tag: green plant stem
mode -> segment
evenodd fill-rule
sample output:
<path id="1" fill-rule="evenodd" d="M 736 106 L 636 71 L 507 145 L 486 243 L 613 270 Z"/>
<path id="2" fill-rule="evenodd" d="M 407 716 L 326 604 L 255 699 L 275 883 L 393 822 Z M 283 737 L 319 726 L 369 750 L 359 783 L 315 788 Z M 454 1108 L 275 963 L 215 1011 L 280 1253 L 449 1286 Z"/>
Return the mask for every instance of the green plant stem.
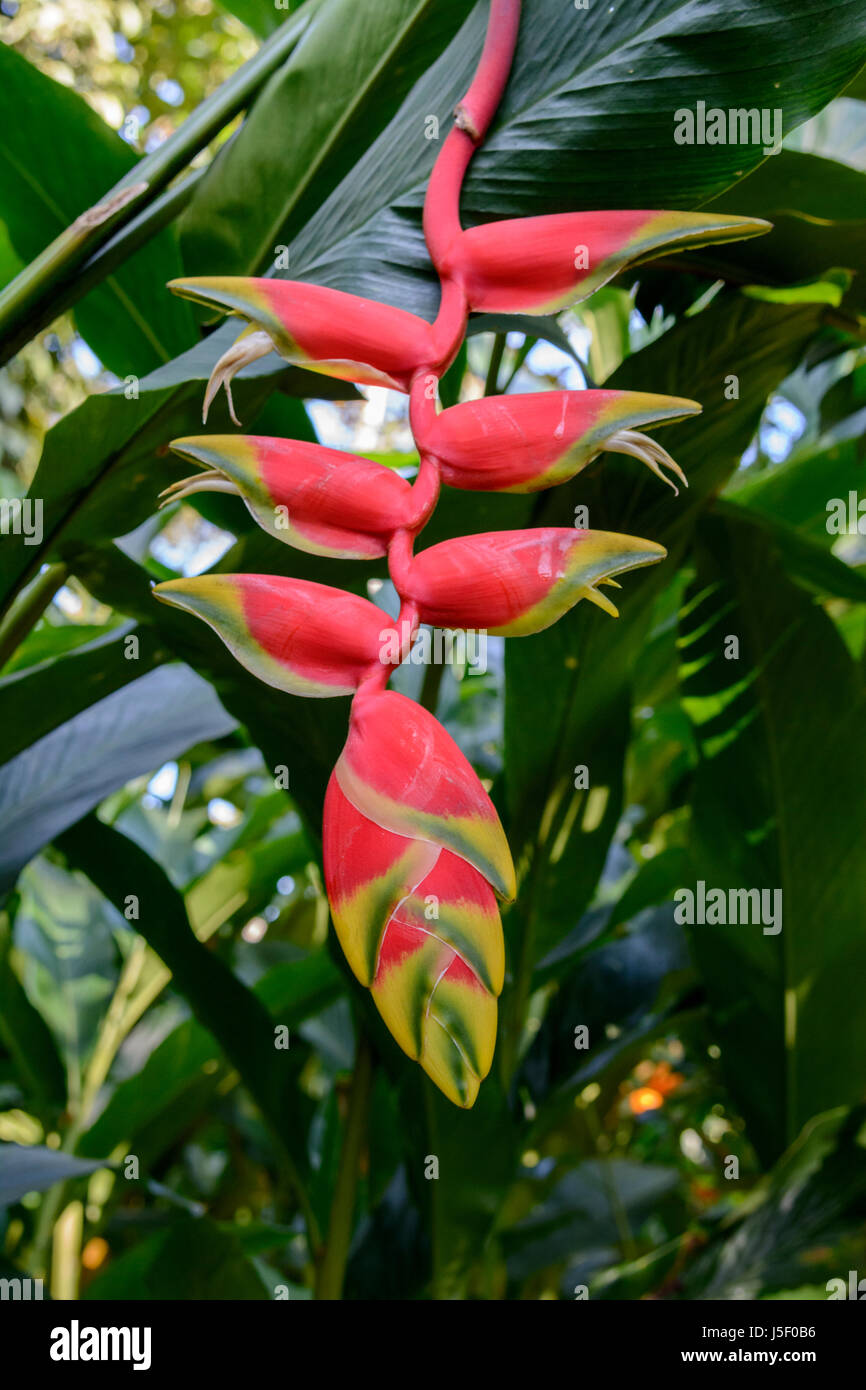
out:
<path id="1" fill-rule="evenodd" d="M 506 335 L 502 333 L 496 333 L 487 372 L 484 391 L 485 398 L 499 393 L 497 384 L 506 344 Z"/>
<path id="2" fill-rule="evenodd" d="M 638 1251 L 629 1221 L 627 1211 L 616 1183 L 610 1155 L 604 1152 L 602 1146 L 602 1128 L 596 1112 L 594 1102 L 588 1102 L 585 1111 L 587 1122 L 599 1160 L 601 1177 L 618 1232 L 623 1259 L 629 1261 L 637 1259 Z"/>
<path id="3" fill-rule="evenodd" d="M 444 664 L 431 662 L 425 668 L 421 690 L 419 696 L 418 703 L 435 716 L 439 693 L 444 673 Z"/>
<path id="4" fill-rule="evenodd" d="M 351 1088 L 344 1136 L 330 1214 L 326 1245 L 318 1269 L 316 1284 L 316 1298 L 322 1300 L 337 1300 L 341 1298 L 351 1238 L 357 1191 L 360 1157 L 366 1135 L 372 1086 L 372 1052 L 369 1043 L 362 1033 L 360 1037 Z"/>
<path id="5" fill-rule="evenodd" d="M 0 366 L 18 349 L 10 346 L 27 340 L 55 316 L 61 286 L 68 297 L 73 274 L 121 229 L 149 208 L 169 183 L 252 99 L 276 69 L 289 57 L 313 18 L 319 0 L 311 0 L 264 43 L 259 51 L 202 103 L 164 143 L 143 158 L 92 208 L 83 213 L 7 285 L 0 296 Z M 165 204 L 158 208 L 156 217 L 165 219 Z M 74 285 L 74 300 L 80 296 Z"/>
<path id="6" fill-rule="evenodd" d="M 10 609 L 0 626 L 0 671 L 4 667 L 17 648 L 36 624 L 51 602 L 58 589 L 65 583 L 69 573 L 68 567 L 60 562 L 49 566 L 38 576 L 31 586 Z"/>
<path id="7" fill-rule="evenodd" d="M 113 271 L 173 220 L 189 203 L 197 186 L 207 171 L 202 169 L 194 171 L 165 190 L 137 216 L 117 230 L 115 234 L 68 279 L 59 284 L 41 309 L 30 314 L 6 335 L 2 346 L 2 360 L 9 360 L 35 335 L 109 277 Z"/>

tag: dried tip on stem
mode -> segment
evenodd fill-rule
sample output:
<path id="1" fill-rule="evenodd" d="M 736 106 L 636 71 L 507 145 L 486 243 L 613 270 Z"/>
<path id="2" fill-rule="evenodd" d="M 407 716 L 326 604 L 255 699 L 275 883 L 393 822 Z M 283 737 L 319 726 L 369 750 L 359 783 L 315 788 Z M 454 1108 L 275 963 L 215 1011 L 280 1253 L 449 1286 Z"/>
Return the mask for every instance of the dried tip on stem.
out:
<path id="1" fill-rule="evenodd" d="M 675 495 L 679 496 L 679 489 L 663 470 L 668 468 L 680 481 L 684 487 L 688 487 L 688 481 L 682 469 L 662 446 L 650 437 L 640 432 L 631 430 L 621 430 L 605 441 L 604 447 L 607 451 L 623 453 L 635 457 L 643 463 L 659 478 L 674 490 Z"/>
<path id="2" fill-rule="evenodd" d="M 241 424 L 235 412 L 230 384 L 233 377 L 246 366 L 276 350 L 274 343 L 269 334 L 262 329 L 244 331 L 231 347 L 219 358 L 213 369 L 206 388 L 202 416 L 203 423 L 207 423 L 209 408 L 221 386 L 225 388 L 230 418 L 239 428 Z"/>

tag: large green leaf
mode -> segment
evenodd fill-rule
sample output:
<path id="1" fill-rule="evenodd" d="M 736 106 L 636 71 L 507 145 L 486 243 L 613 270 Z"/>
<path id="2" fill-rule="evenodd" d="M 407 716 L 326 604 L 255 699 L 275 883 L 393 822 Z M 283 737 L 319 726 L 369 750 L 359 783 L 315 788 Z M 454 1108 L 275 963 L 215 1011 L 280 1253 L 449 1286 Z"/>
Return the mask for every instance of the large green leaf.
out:
<path id="1" fill-rule="evenodd" d="M 768 393 L 792 369 L 818 320 L 814 309 L 770 306 L 733 297 L 723 298 L 626 361 L 606 384 L 613 388 L 653 390 L 703 401 L 703 415 L 665 431 L 665 444 L 686 471 L 691 487 L 677 499 L 631 462 L 610 455 L 571 484 L 540 496 L 533 523 L 572 525 L 575 505 L 588 505 L 590 527 L 647 536 L 670 547 L 671 557 L 653 570 L 626 578 L 617 603 L 622 615 L 615 623 L 585 603 L 543 634 L 506 643 L 506 772 L 511 844 L 518 861 L 528 856 L 523 886 L 508 926 L 526 974 L 581 916 L 601 870 L 621 803 L 622 772 L 636 654 L 643 651 L 655 599 L 669 580 L 699 512 L 734 469 L 759 420 Z M 730 372 L 739 373 L 739 399 L 725 399 L 724 380 Z M 582 765 L 589 769 L 589 788 L 575 787 L 575 768 Z"/>
<path id="2" fill-rule="evenodd" d="M 119 976 L 120 958 L 116 940 L 119 919 L 89 882 L 41 855 L 27 866 L 18 883 L 20 901 L 15 914 L 14 939 L 22 981 L 28 996 L 53 1035 L 66 1063 L 70 1098 L 78 1098 L 87 1060 L 91 1054 Z"/>
<path id="3" fill-rule="evenodd" d="M 837 0 L 817 13 L 764 0 L 743 0 L 734 15 L 725 0 L 650 0 L 641 7 L 639 27 L 629 5 L 595 5 L 565 14 L 560 0 L 527 0 L 513 72 L 495 127 L 470 167 L 462 204 L 467 221 L 591 208 L 690 206 L 722 191 L 763 159 L 761 144 L 675 145 L 674 112 L 705 102 L 707 107 L 779 109 L 787 131 L 825 104 L 852 76 L 866 56 L 866 16 L 853 0 Z M 430 274 L 420 227 L 420 207 L 437 143 L 423 141 L 425 117 L 436 114 L 445 130 L 454 104 L 466 87 L 480 48 L 487 7 L 480 4 L 392 121 L 293 242 L 290 275 L 392 301 L 431 316 L 438 294 Z"/>
<path id="4" fill-rule="evenodd" d="M 222 736 L 234 730 L 235 721 L 220 704 L 210 686 L 188 667 L 174 664 L 153 670 L 96 702 L 0 767 L 0 889 L 10 887 L 22 865 L 64 828 L 77 820 L 128 779 L 149 772 L 201 741 Z"/>
<path id="5" fill-rule="evenodd" d="M 844 299 L 845 306 L 862 312 L 866 305 L 866 174 L 836 161 L 786 149 L 707 205 L 711 211 L 763 216 L 773 222 L 773 230 L 765 237 L 709 251 L 706 257 L 683 256 L 682 263 L 708 274 L 718 273 L 724 277 L 773 285 L 811 280 L 831 267 L 843 267 L 856 273 L 855 283 Z"/>
<path id="6" fill-rule="evenodd" d="M 131 892 L 139 898 L 140 915 L 134 925 L 171 971 L 174 985 L 188 1002 L 198 1022 L 213 1035 L 242 1078 L 273 1132 L 279 1137 L 289 1154 L 303 1159 L 303 1137 L 291 1122 L 297 1103 L 292 1094 L 295 1078 L 288 1051 L 276 1048 L 273 1021 L 263 1001 L 234 975 L 226 963 L 197 940 L 191 929 L 182 898 L 159 867 L 129 839 L 90 816 L 66 831 L 57 843 L 70 862 L 83 871 L 108 899 L 120 908 Z"/>
<path id="7" fill-rule="evenodd" d="M 510 1276 L 522 1280 L 537 1270 L 578 1258 L 610 1258 L 623 1238 L 623 1223 L 636 1228 L 676 1190 L 679 1175 L 676 1168 L 637 1162 L 629 1158 L 587 1159 L 563 1178 L 527 1218 L 510 1229 L 503 1238 Z M 566 1296 L 575 1296 L 569 1287 Z"/>
<path id="8" fill-rule="evenodd" d="M 179 1025 L 156 1047 L 139 1072 L 117 1085 L 103 1111 L 79 1142 L 78 1152 L 87 1156 L 111 1152 L 118 1144 L 136 1141 L 136 1152 L 142 1152 L 139 1141 L 146 1131 L 145 1153 L 152 1147 L 154 1125 L 169 1107 L 177 1108 L 184 1128 L 200 1094 L 202 1103 L 207 1103 L 220 1080 L 220 1072 L 211 1065 L 223 1052 L 219 1041 L 195 1018 Z M 334 1002 L 343 988 L 340 974 L 325 954 L 321 953 L 277 966 L 260 980 L 253 991 L 278 1023 L 293 1029 Z"/>
<path id="9" fill-rule="evenodd" d="M 866 705 L 862 680 L 831 620 L 803 590 L 789 582 L 764 528 L 727 513 L 702 522 L 698 572 L 682 613 L 683 702 L 695 725 L 702 756 L 694 787 L 692 855 L 695 875 L 709 888 L 781 892 L 781 931 L 767 930 L 760 924 L 693 925 L 690 936 L 707 985 L 728 1077 L 759 1153 L 776 1157 L 815 1112 L 860 1097 L 866 1065 L 866 1023 L 860 1003 L 860 984 L 866 964 L 866 864 L 863 857 L 866 811 L 861 782 Z M 725 659 L 727 636 L 739 639 L 739 658 Z"/>
<path id="10" fill-rule="evenodd" d="M 223 149 L 199 185 L 180 222 L 184 261 L 189 273 L 247 274 L 271 265 L 280 245 L 287 245 L 335 186 L 350 170 L 396 111 L 412 86 L 452 38 L 466 11 L 460 0 L 378 0 L 374 10 L 350 0 L 326 0 L 297 50 L 261 93 L 237 136 Z M 290 133 L 290 138 L 274 139 L 275 131 Z"/>
<path id="11" fill-rule="evenodd" d="M 275 31 L 288 15 L 299 7 L 303 0 L 217 0 L 221 7 L 238 18 L 257 35 L 264 37 Z"/>
<path id="12" fill-rule="evenodd" d="M 754 1299 L 776 1291 L 781 1296 L 804 1285 L 818 1285 L 818 1298 L 828 1298 L 827 1280 L 842 1278 L 848 1291 L 848 1262 L 841 1264 L 844 1253 L 833 1248 L 841 1237 L 852 1236 L 861 1248 L 863 1222 L 866 1217 L 866 1166 L 864 1148 L 866 1113 L 862 1104 L 853 1110 L 835 1109 L 812 1120 L 751 1196 L 744 1214 L 725 1224 L 708 1246 L 686 1271 L 682 1284 L 685 1297 L 711 1299 Z"/>
<path id="13" fill-rule="evenodd" d="M 123 686 L 144 675 L 156 665 L 170 658 L 169 650 L 153 642 L 137 638 L 138 651 L 133 660 L 129 654 L 133 649 L 126 641 L 134 633 L 132 624 L 125 624 L 122 628 L 100 635 L 71 652 L 41 662 L 34 667 L 0 678 L 0 760 L 5 763 L 56 728 Z"/>
<path id="14" fill-rule="evenodd" d="M 17 254 L 28 262 L 81 214 L 104 199 L 105 193 L 135 168 L 135 155 L 76 92 L 49 79 L 8 45 L 0 45 L 0 118 L 4 132 L 0 157 L 0 213 Z M 100 358 L 119 375 L 142 374 L 181 351 L 194 337 L 194 320 L 188 306 L 173 302 L 163 289 L 166 280 L 181 272 L 176 234 L 167 230 L 160 233 L 99 287 L 83 299 L 75 311 L 80 330 Z"/>
<path id="15" fill-rule="evenodd" d="M 843 598 L 853 603 L 866 604 L 866 570 L 848 565 L 828 552 L 826 548 L 796 528 L 763 513 L 757 513 L 731 502 L 720 502 L 718 508 L 719 515 L 734 519 L 742 517 L 766 536 L 768 544 L 778 556 L 789 576 L 821 596 Z"/>
<path id="16" fill-rule="evenodd" d="M 829 504 L 834 498 L 843 501 L 847 513 L 850 491 L 863 497 L 866 480 L 866 457 L 858 440 L 848 439 L 824 447 L 818 446 L 792 458 L 783 464 L 766 470 L 751 479 L 747 477 L 737 486 L 734 478 L 728 493 L 737 503 L 772 520 L 778 519 L 796 528 L 799 534 L 829 548 L 838 538 L 838 533 L 828 530 Z"/>

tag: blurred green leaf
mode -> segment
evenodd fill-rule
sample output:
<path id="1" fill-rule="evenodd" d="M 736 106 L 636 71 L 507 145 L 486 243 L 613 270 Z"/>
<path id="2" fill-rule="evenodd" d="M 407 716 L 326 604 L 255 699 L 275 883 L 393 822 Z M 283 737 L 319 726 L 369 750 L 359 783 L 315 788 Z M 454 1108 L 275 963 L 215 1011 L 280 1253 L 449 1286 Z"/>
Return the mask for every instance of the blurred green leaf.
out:
<path id="1" fill-rule="evenodd" d="M 859 1003 L 859 981 L 866 966 L 866 869 L 861 851 L 866 833 L 866 813 L 860 775 L 866 697 L 859 673 L 829 618 L 804 591 L 791 583 L 769 545 L 764 528 L 726 512 L 701 523 L 698 573 L 684 604 L 681 626 L 681 674 L 685 707 L 694 724 L 702 753 L 694 787 L 692 856 L 695 875 L 710 889 L 765 890 L 775 908 L 775 923 L 695 924 L 689 932 L 715 1015 L 724 1068 L 760 1154 L 775 1158 L 816 1111 L 858 1098 L 866 1065 L 866 1025 Z M 739 641 L 737 660 L 725 659 L 729 634 Z"/>
<path id="2" fill-rule="evenodd" d="M 847 513 L 849 492 L 866 493 L 866 458 L 857 440 L 849 439 L 823 447 L 819 446 L 759 474 L 752 479 L 746 478 L 737 485 L 734 478 L 728 494 L 738 504 L 771 520 L 778 520 L 796 528 L 799 535 L 829 548 L 838 537 L 828 529 L 829 512 L 828 505 L 833 498 L 843 500 Z"/>
<path id="3" fill-rule="evenodd" d="M 246 1255 L 237 1236 L 220 1229 L 206 1218 L 179 1217 L 167 1229 L 147 1238 L 112 1262 L 87 1288 L 83 1296 L 87 1300 L 149 1300 L 192 1301 L 268 1299 L 271 1295 Z"/>
<path id="4" fill-rule="evenodd" d="M 151 641 L 138 639 L 138 657 L 128 657 L 126 639 L 134 630 L 134 624 L 128 623 L 121 628 L 101 634 L 69 652 L 60 651 L 55 657 L 47 656 L 35 666 L 0 677 L 0 726 L 3 730 L 0 757 L 6 762 L 61 725 L 87 710 L 95 703 L 149 672 L 158 664 L 170 657 L 170 653 Z M 54 629 L 64 634 L 69 629 Z"/>
<path id="5" fill-rule="evenodd" d="M 842 1108 L 822 1114 L 811 1121 L 745 1204 L 745 1211 L 727 1222 L 709 1248 L 688 1267 L 683 1282 L 684 1297 L 711 1299 L 752 1299 L 807 1283 L 822 1285 L 821 1298 L 829 1297 L 825 1280 L 841 1278 L 849 1294 L 849 1263 L 843 1265 L 833 1246 L 850 1233 L 853 1237 L 852 1253 L 862 1260 L 863 1244 L 862 1230 L 866 1214 L 866 1164 L 864 1160 L 864 1130 L 866 1111 L 861 1105 L 850 1112 Z"/>
<path id="6" fill-rule="evenodd" d="M 678 1185 L 679 1175 L 677 1169 L 637 1162 L 625 1158 L 587 1159 L 561 1179 L 546 1198 L 535 1207 L 531 1215 L 505 1232 L 502 1238 L 511 1278 L 522 1280 L 541 1269 L 579 1258 L 608 1258 L 623 1239 L 624 1230 L 636 1227 L 671 1195 Z"/>
<path id="7" fill-rule="evenodd" d="M 301 1158 L 303 1167 L 304 1141 L 292 1123 L 297 1104 L 292 1098 L 295 1077 L 286 1062 L 290 1051 L 276 1048 L 273 1022 L 263 1002 L 235 976 L 222 960 L 198 941 L 190 927 L 183 901 L 160 868 L 131 841 L 91 816 L 64 832 L 57 845 L 90 879 L 110 901 L 121 908 L 130 892 L 138 898 L 140 915 L 134 925 L 171 971 L 174 985 L 185 998 L 199 1023 L 211 1032 L 238 1071 L 269 1125 L 293 1158 Z"/>
<path id="8" fill-rule="evenodd" d="M 234 15 L 256 34 L 263 38 L 274 32 L 291 12 L 299 8 L 303 0 L 217 0 L 220 7 Z"/>
<path id="9" fill-rule="evenodd" d="M 8 923 L 0 919 L 0 1039 L 12 1058 L 22 1087 L 26 1092 L 29 1102 L 37 1105 L 43 1111 L 63 1108 L 66 1097 L 66 1079 L 54 1039 L 43 1018 L 30 1001 L 15 970 L 12 957 L 12 934 Z"/>

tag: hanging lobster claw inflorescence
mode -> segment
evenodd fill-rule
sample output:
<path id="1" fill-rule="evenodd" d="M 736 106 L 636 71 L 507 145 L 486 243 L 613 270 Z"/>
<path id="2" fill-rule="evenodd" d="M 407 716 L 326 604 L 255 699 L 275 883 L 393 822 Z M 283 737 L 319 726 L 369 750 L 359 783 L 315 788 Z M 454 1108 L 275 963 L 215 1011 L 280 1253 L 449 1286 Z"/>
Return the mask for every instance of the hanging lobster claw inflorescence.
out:
<path id="1" fill-rule="evenodd" d="M 436 411 L 435 386 L 463 343 L 469 310 L 544 314 L 581 300 L 625 268 L 661 252 L 757 234 L 768 227 L 755 219 L 659 211 L 586 212 L 499 222 L 463 231 L 458 213 L 462 181 L 473 153 L 484 137 L 505 86 L 517 37 L 521 0 L 494 0 L 479 68 L 433 168 L 424 205 L 424 236 L 443 289 L 439 313 L 433 325 L 402 310 L 322 287 L 270 278 L 194 278 L 171 282 L 176 292 L 242 318 L 247 326 L 214 368 L 205 396 L 205 413 L 217 390 L 229 387 L 234 373 L 271 350 L 315 372 L 410 393 L 409 418 L 422 462 L 413 485 L 378 463 L 309 443 L 252 436 L 205 436 L 175 440 L 172 449 L 200 470 L 165 491 L 166 503 L 206 490 L 238 493 L 260 526 L 286 544 L 318 555 L 370 559 L 385 556 L 402 605 L 396 624 L 367 600 L 328 586 L 262 575 L 210 575 L 158 584 L 155 595 L 204 619 L 254 676 L 293 695 L 353 697 L 348 738 L 328 785 L 324 819 L 324 877 L 337 933 L 351 969 L 371 993 L 394 1039 L 456 1105 L 471 1106 L 492 1062 L 505 961 L 498 901 L 516 897 L 515 870 L 499 817 L 472 767 L 431 713 L 385 686 L 394 660 L 406 657 L 420 623 L 518 636 L 541 632 L 583 598 L 617 615 L 604 587 L 619 587 L 615 576 L 664 558 L 664 549 L 650 540 L 602 532 L 554 528 L 481 534 L 447 540 L 414 556 L 414 541 L 435 506 L 441 481 L 462 489 L 530 492 L 569 480 L 605 449 L 633 455 L 674 488 L 687 480 L 668 452 L 643 430 L 699 411 L 691 400 L 626 391 L 594 390 L 494 397 Z"/>

